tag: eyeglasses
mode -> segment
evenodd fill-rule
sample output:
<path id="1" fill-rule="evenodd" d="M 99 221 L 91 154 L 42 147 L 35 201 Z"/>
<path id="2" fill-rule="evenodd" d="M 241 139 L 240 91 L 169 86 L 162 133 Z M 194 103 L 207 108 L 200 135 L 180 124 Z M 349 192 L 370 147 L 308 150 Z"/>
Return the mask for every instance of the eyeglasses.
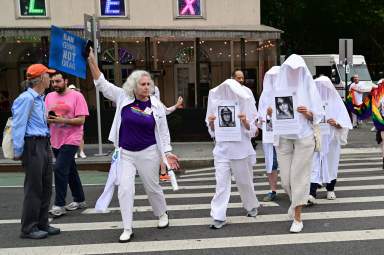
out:
<path id="1" fill-rule="evenodd" d="M 144 86 L 145 85 L 149 85 L 147 86 L 152 85 L 148 82 L 144 83 L 140 83 L 140 85 Z"/>

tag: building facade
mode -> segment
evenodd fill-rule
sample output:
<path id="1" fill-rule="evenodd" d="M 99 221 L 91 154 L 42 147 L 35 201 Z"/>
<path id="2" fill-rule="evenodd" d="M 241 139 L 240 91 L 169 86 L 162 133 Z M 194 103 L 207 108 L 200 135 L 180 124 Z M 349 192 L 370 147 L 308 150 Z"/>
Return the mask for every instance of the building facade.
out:
<path id="1" fill-rule="evenodd" d="M 151 72 L 160 91 L 162 101 L 168 106 L 173 105 L 179 95 L 184 97 L 186 109 L 175 118 L 176 126 L 186 122 L 192 118 L 202 120 L 207 102 L 208 91 L 230 76 L 235 67 L 244 70 L 246 77 L 246 85 L 258 96 L 262 89 L 262 79 L 266 70 L 278 62 L 280 30 L 260 25 L 260 0 L 80 0 L 6 0 L 0 4 L 3 13 L 0 17 L 0 93 L 11 102 L 22 90 L 20 84 L 25 78 L 25 69 L 29 64 L 39 62 L 48 64 L 50 26 L 55 25 L 80 36 L 84 36 L 84 14 L 96 15 L 99 22 L 99 65 L 108 79 L 120 87 L 128 75 L 135 69 L 144 69 Z M 73 79 L 73 83 L 81 89 L 91 109 L 96 108 L 95 90 L 89 74 L 86 80 Z M 101 97 L 102 118 L 108 122 L 109 117 L 114 110 L 113 104 Z M 194 129 L 188 124 L 191 131 L 183 132 L 184 136 L 179 136 L 180 140 L 200 138 L 198 128 Z M 89 142 L 94 139 L 89 134 Z M 186 118 L 180 116 L 187 113 Z M 192 125 L 202 127 L 203 125 Z"/>

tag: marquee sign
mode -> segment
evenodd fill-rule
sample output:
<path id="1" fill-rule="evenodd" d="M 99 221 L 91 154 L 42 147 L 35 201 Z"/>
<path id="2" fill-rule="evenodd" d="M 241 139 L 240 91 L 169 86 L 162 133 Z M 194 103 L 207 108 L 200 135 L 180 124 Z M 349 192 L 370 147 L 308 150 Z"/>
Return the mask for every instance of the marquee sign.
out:
<path id="1" fill-rule="evenodd" d="M 127 16 L 126 11 L 125 4 L 125 0 L 100 0 L 100 16 L 113 17 L 123 17 Z"/>
<path id="2" fill-rule="evenodd" d="M 202 15 L 202 0 L 177 0 L 178 14 L 179 17 L 201 17 Z"/>
<path id="3" fill-rule="evenodd" d="M 17 0 L 19 1 L 20 15 L 22 17 L 46 17 L 47 15 L 47 11 L 46 0 Z"/>

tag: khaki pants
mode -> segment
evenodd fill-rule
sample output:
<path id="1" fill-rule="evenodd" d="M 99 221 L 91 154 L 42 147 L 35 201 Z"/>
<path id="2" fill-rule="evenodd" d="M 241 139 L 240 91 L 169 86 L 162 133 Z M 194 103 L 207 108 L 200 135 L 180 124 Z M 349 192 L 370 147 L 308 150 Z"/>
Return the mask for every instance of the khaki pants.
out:
<path id="1" fill-rule="evenodd" d="M 311 175 L 315 143 L 313 135 L 300 139 L 290 139 L 280 138 L 279 145 L 276 149 L 279 167 L 280 167 L 281 184 L 285 191 L 289 196 L 291 201 L 291 205 L 288 211 L 289 216 L 293 217 L 294 208 L 299 205 L 303 205 L 307 203 L 310 189 Z"/>

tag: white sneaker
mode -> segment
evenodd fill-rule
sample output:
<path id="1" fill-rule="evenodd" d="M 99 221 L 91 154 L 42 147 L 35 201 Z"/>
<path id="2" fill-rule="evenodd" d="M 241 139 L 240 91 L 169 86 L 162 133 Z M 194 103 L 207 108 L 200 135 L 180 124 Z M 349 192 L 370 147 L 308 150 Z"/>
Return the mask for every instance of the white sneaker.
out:
<path id="1" fill-rule="evenodd" d="M 211 224 L 208 226 L 212 229 L 220 229 L 226 225 L 226 221 L 214 220 L 213 220 Z"/>
<path id="2" fill-rule="evenodd" d="M 74 158 L 77 159 L 78 158 L 78 154 L 76 153 L 75 152 Z"/>
<path id="3" fill-rule="evenodd" d="M 87 208 L 87 204 L 84 200 L 83 202 L 72 202 L 64 207 L 68 211 L 73 211 L 79 209 Z"/>
<path id="4" fill-rule="evenodd" d="M 119 240 L 120 243 L 124 243 L 129 242 L 134 235 L 131 229 L 124 229 L 123 233 L 120 235 Z"/>
<path id="5" fill-rule="evenodd" d="M 166 211 L 164 214 L 159 217 L 158 227 L 159 229 L 166 228 L 169 226 L 169 221 L 168 214 Z"/>
<path id="6" fill-rule="evenodd" d="M 258 214 L 258 209 L 256 208 L 251 209 L 250 211 L 248 211 L 246 216 L 249 217 L 256 217 Z"/>
<path id="7" fill-rule="evenodd" d="M 49 209 L 49 213 L 53 215 L 55 217 L 59 217 L 66 214 L 66 210 L 64 206 L 62 207 L 54 205 L 54 207 L 53 205 L 50 211 Z"/>
<path id="8" fill-rule="evenodd" d="M 335 200 L 336 198 L 335 192 L 333 191 L 328 191 L 327 194 L 327 199 L 330 200 Z"/>
<path id="9" fill-rule="evenodd" d="M 316 198 L 311 195 L 309 195 L 308 198 L 307 206 L 310 206 L 315 204 Z"/>
<path id="10" fill-rule="evenodd" d="M 80 151 L 80 154 L 79 154 L 81 158 L 84 158 L 82 159 L 87 158 L 86 154 L 83 152 L 85 151 Z"/>
<path id="11" fill-rule="evenodd" d="M 290 230 L 291 233 L 298 233 L 302 231 L 303 227 L 303 221 L 299 222 L 295 220 L 292 223 Z"/>

